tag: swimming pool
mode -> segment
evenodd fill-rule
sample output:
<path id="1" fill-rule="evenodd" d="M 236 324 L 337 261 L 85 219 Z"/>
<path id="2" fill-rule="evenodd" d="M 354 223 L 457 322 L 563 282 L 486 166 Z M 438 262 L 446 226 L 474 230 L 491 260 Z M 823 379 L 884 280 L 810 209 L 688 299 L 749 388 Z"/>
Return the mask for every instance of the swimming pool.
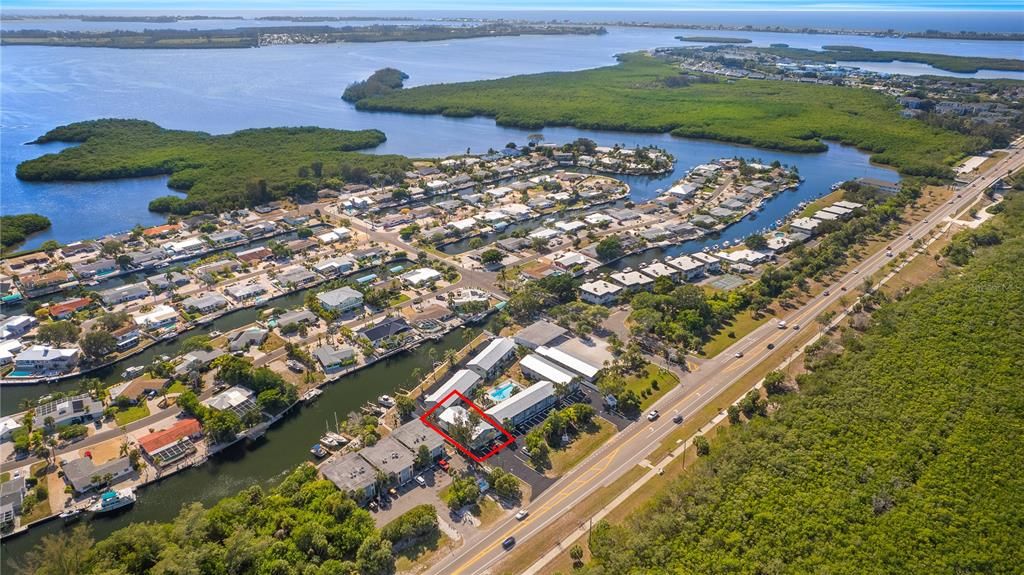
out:
<path id="1" fill-rule="evenodd" d="M 512 381 L 508 381 L 489 392 L 488 395 L 493 401 L 500 402 L 509 398 L 512 394 L 513 390 L 517 388 L 516 384 Z"/>

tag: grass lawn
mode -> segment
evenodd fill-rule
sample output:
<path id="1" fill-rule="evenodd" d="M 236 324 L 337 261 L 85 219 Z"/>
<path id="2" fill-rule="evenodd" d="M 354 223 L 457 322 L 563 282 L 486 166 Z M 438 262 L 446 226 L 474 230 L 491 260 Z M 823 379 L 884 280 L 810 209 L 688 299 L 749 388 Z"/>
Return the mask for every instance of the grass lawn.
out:
<path id="1" fill-rule="evenodd" d="M 838 201 L 841 201 L 843 197 L 844 191 L 839 189 L 824 196 L 810 203 L 804 208 L 799 217 L 809 217 L 818 211 Z"/>
<path id="2" fill-rule="evenodd" d="M 34 477 L 39 477 L 45 474 L 46 469 L 49 467 L 49 463 L 46 461 L 41 461 L 31 464 L 29 474 Z"/>
<path id="3" fill-rule="evenodd" d="M 44 518 L 52 514 L 49 500 L 38 502 L 33 505 L 29 513 L 23 515 L 21 519 L 21 524 L 24 525 Z"/>
<path id="4" fill-rule="evenodd" d="M 411 299 L 409 296 L 403 293 L 399 293 L 399 294 L 389 300 L 388 303 L 391 306 L 396 306 L 407 301 Z"/>
<path id="5" fill-rule="evenodd" d="M 284 346 L 286 342 L 284 339 L 274 332 L 270 332 L 264 342 L 259 347 L 260 351 L 267 353 L 272 352 Z"/>
<path id="6" fill-rule="evenodd" d="M 473 509 L 473 515 L 477 517 L 481 524 L 481 529 L 486 528 L 491 524 L 500 519 L 505 513 L 501 506 L 493 500 L 487 497 L 483 497 Z"/>
<path id="7" fill-rule="evenodd" d="M 762 314 L 757 320 L 749 311 L 743 311 L 734 318 L 731 323 L 723 326 L 721 330 L 706 343 L 702 347 L 702 355 L 709 358 L 714 357 L 770 319 L 771 313 Z"/>
<path id="8" fill-rule="evenodd" d="M 566 447 L 550 451 L 549 457 L 551 468 L 547 470 L 545 474 L 551 477 L 558 477 L 565 473 L 603 444 L 616 433 L 615 427 L 607 421 L 601 418 L 595 418 L 590 429 L 585 430 Z"/>
<path id="9" fill-rule="evenodd" d="M 150 413 L 147 403 L 141 403 L 139 405 L 126 409 L 120 411 L 115 414 L 115 419 L 118 425 L 119 426 L 123 426 L 148 416 Z"/>
<path id="10" fill-rule="evenodd" d="M 6 482 L 10 480 L 10 473 L 8 472 L 2 472 L 4 473 L 0 473 L 0 483 Z"/>
<path id="11" fill-rule="evenodd" d="M 641 399 L 641 410 L 645 410 L 678 383 L 678 378 L 672 373 L 653 364 L 648 364 L 641 373 L 635 374 L 626 378 L 626 389 L 633 390 Z M 645 389 L 650 394 L 646 397 L 642 396 Z"/>
<path id="12" fill-rule="evenodd" d="M 177 381 L 171 385 L 167 390 L 168 394 L 181 393 L 190 389 L 183 383 Z"/>
<path id="13" fill-rule="evenodd" d="M 430 565 L 436 559 L 439 552 L 446 549 L 452 544 L 452 540 L 444 534 L 439 534 L 436 538 L 423 542 L 403 550 L 396 555 L 396 560 L 395 565 L 397 573 L 409 572 L 413 572 L 424 569 Z"/>

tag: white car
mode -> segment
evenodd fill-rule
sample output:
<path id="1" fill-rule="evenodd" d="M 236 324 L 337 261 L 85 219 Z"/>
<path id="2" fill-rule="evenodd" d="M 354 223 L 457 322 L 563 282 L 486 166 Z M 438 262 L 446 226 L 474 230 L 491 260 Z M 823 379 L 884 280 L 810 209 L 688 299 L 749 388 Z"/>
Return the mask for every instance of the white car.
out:
<path id="1" fill-rule="evenodd" d="M 515 519 L 520 521 L 524 519 L 529 515 L 529 511 L 524 509 L 522 509 L 515 515 Z"/>
<path id="2" fill-rule="evenodd" d="M 660 415 L 659 411 L 657 410 L 653 410 L 648 413 L 647 418 L 650 421 L 655 421 Z"/>
<path id="3" fill-rule="evenodd" d="M 419 475 L 415 477 L 415 479 L 416 483 L 421 487 L 426 487 L 427 484 L 425 480 L 422 476 Z"/>

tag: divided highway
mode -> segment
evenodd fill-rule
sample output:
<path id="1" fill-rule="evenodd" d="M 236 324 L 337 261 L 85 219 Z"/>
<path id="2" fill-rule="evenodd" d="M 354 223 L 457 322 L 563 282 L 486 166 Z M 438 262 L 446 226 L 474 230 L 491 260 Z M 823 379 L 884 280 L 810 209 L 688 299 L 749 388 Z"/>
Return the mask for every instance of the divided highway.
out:
<path id="1" fill-rule="evenodd" d="M 778 329 L 776 321 L 769 321 L 715 357 L 704 362 L 698 371 L 687 375 L 680 385 L 670 391 L 653 406 L 665 416 L 655 422 L 639 421 L 621 432 L 579 464 L 528 505 L 531 513 L 523 522 L 510 517 L 500 521 L 477 537 L 466 542 L 427 571 L 432 574 L 465 575 L 485 573 L 506 555 L 501 545 L 506 538 L 514 536 L 519 544 L 539 534 L 567 511 L 577 506 L 601 488 L 614 482 L 648 457 L 677 426 L 671 422 L 673 414 L 681 414 L 688 419 L 713 402 L 734 383 L 774 353 L 766 347 L 772 343 L 777 350 L 783 348 L 799 335 L 792 325 L 811 326 L 820 314 L 834 304 L 845 294 L 851 294 L 863 284 L 863 280 L 881 270 L 891 258 L 882 250 L 863 259 L 857 268 L 829 286 L 829 295 L 816 297 L 798 310 L 778 318 L 787 322 L 789 329 Z M 925 218 L 911 226 L 905 234 L 890 244 L 894 253 L 910 250 L 915 240 L 925 237 L 945 220 L 964 211 L 997 179 L 1021 168 L 1024 163 L 1024 151 L 1010 148 L 1007 154 L 979 177 L 959 189 L 954 199 L 937 207 Z M 742 358 L 733 357 L 742 350 Z"/>

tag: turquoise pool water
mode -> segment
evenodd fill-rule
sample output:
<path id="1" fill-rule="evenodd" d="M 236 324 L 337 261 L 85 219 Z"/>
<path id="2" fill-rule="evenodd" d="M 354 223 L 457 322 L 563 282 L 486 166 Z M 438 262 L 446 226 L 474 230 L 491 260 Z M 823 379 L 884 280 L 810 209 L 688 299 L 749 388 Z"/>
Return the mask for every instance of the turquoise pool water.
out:
<path id="1" fill-rule="evenodd" d="M 513 382 L 507 382 L 489 392 L 488 396 L 495 402 L 500 402 L 509 398 L 516 386 Z"/>

